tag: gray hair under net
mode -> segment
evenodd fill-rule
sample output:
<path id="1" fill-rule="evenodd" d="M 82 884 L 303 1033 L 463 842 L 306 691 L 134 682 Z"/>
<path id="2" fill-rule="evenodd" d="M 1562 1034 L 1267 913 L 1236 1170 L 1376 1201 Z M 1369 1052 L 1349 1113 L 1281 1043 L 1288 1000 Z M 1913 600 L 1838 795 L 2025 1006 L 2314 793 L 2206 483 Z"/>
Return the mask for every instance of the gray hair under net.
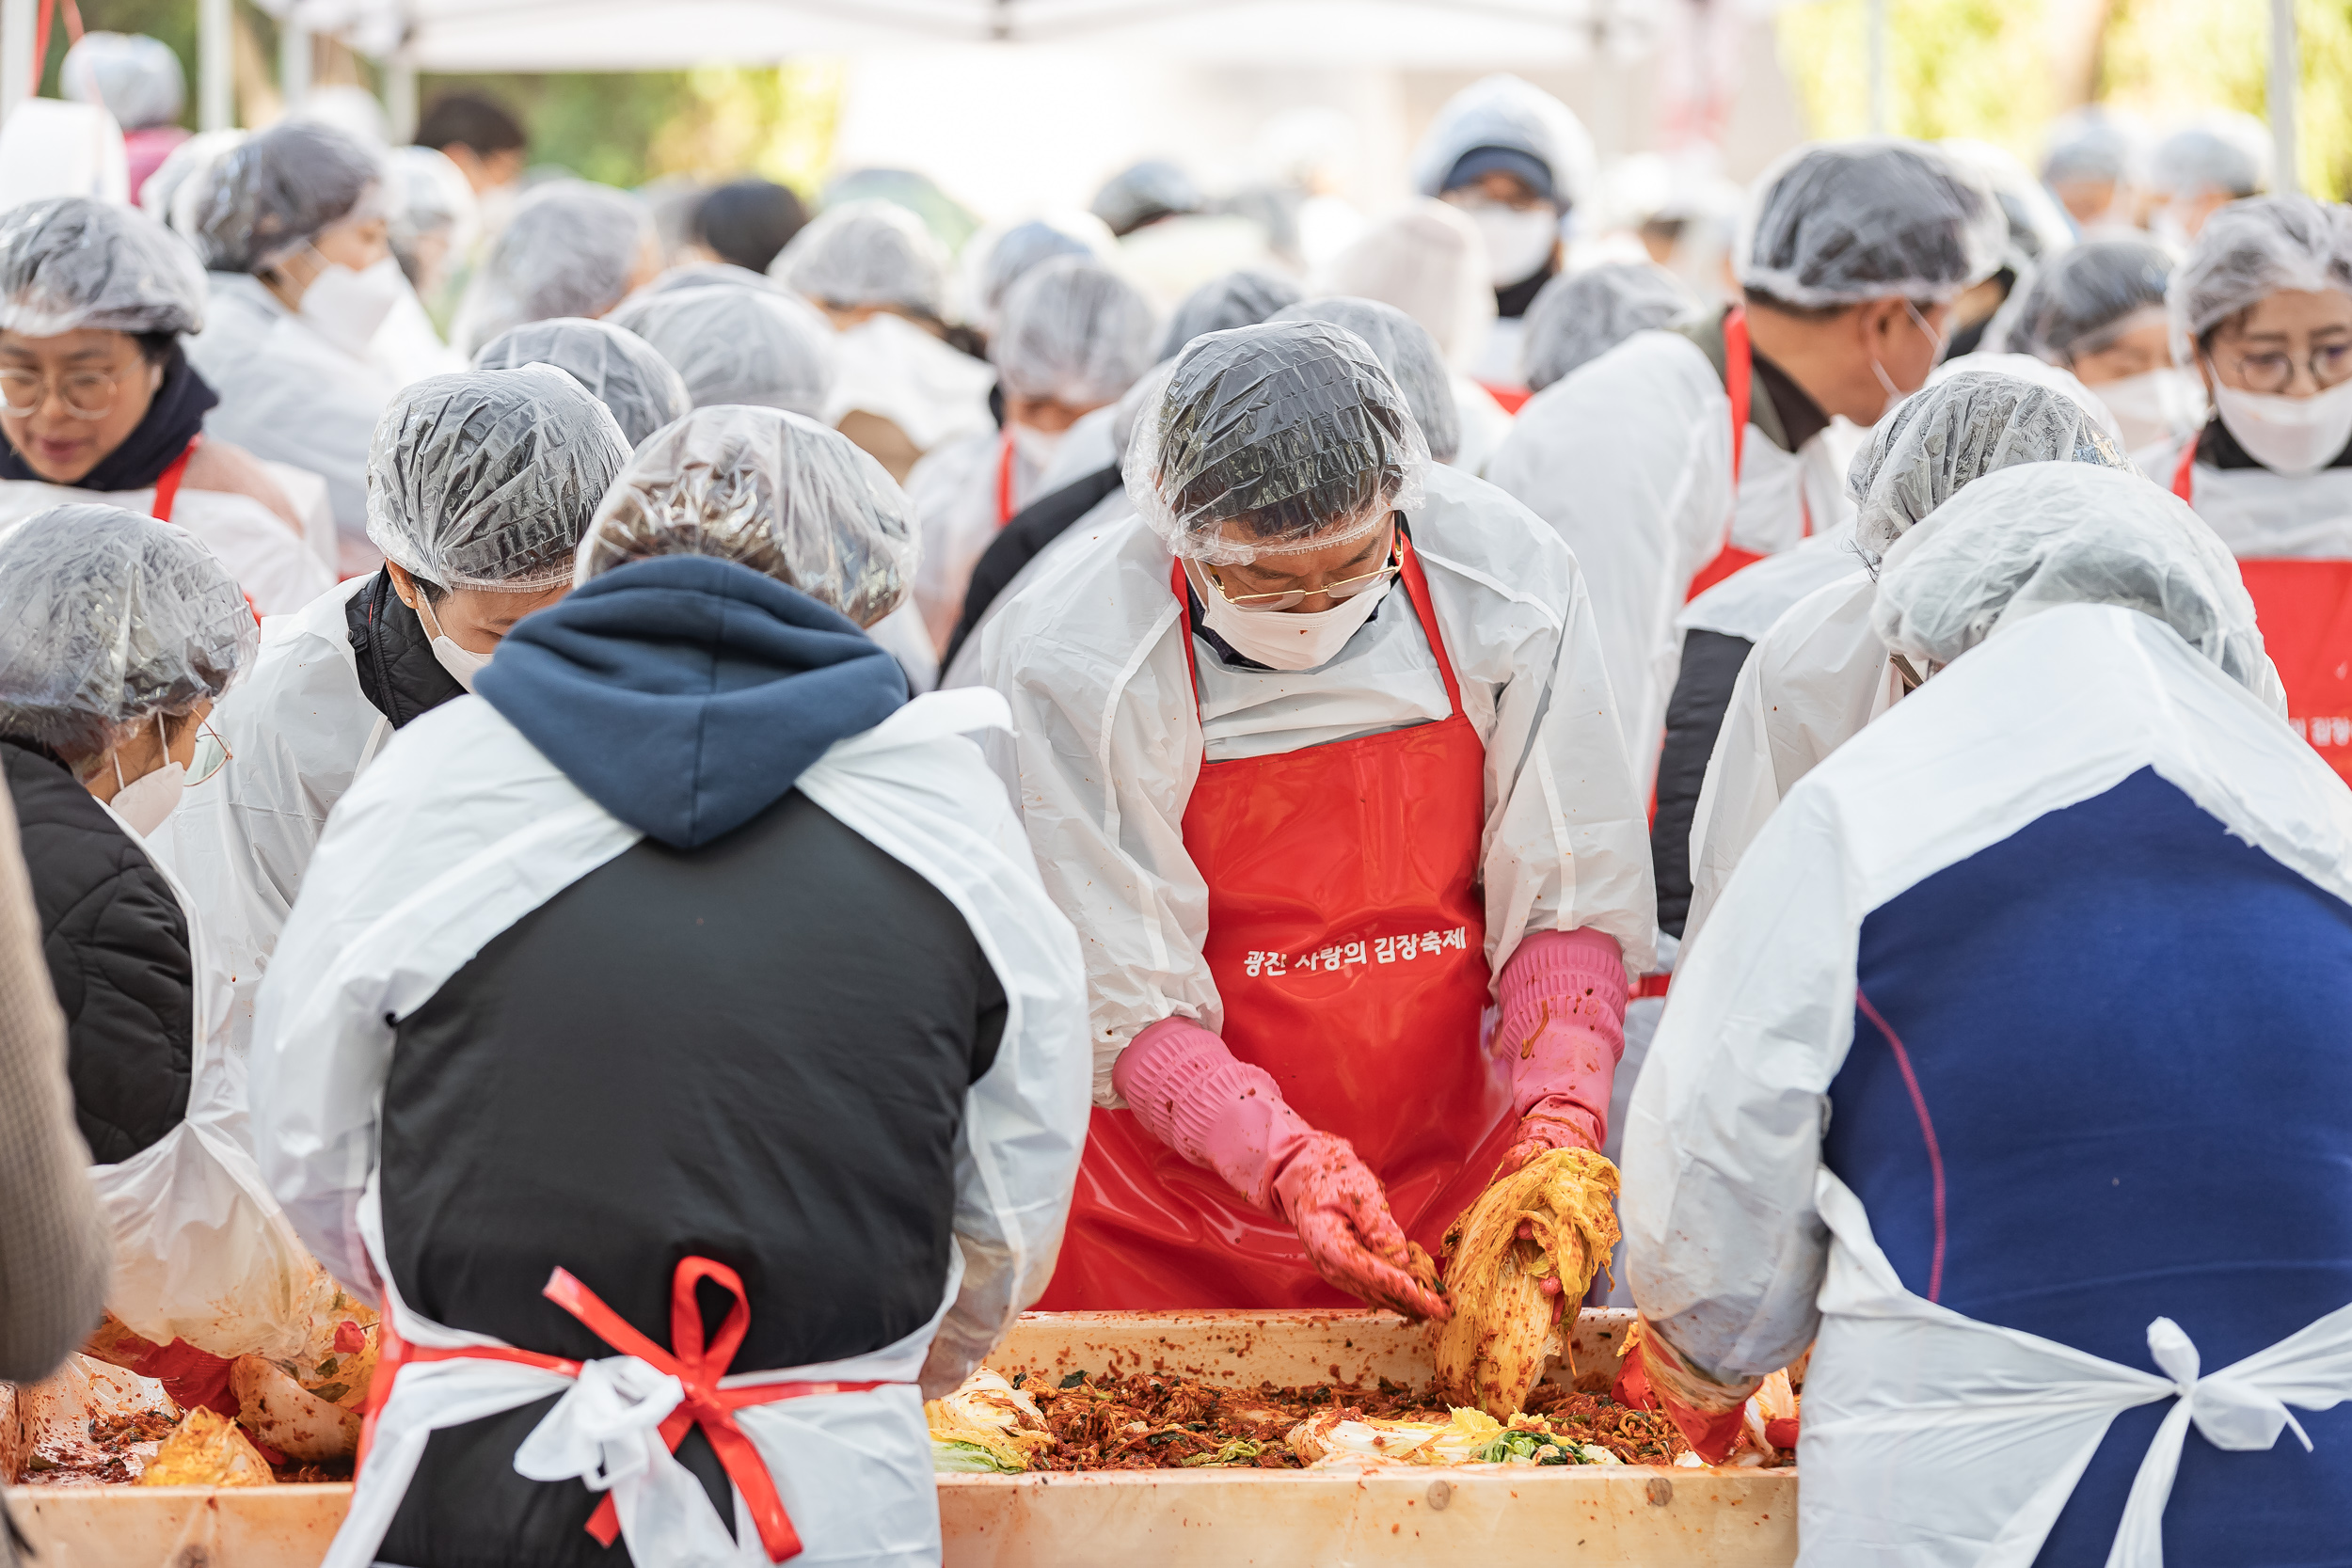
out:
<path id="1" fill-rule="evenodd" d="M 1208 333 L 1258 325 L 1306 297 L 1301 286 L 1292 277 L 1263 269 L 1240 269 L 1211 279 L 1194 289 L 1178 306 L 1162 339 L 1157 359 L 1172 359 L 1196 339 Z"/>
<path id="2" fill-rule="evenodd" d="M 1526 313 L 1521 354 L 1528 387 L 1540 391 L 1637 332 L 1663 326 L 1700 309 L 1698 300 L 1677 276 L 1660 265 L 1645 262 L 1609 262 L 1576 274 L 1556 276 L 1544 285 Z"/>
<path id="3" fill-rule="evenodd" d="M 260 637 L 254 612 L 230 575 L 200 542 L 171 525 L 106 505 L 75 502 L 43 511 L 0 536 L 0 732 L 38 741 L 77 766 L 94 758 L 152 715 L 181 714 L 221 696 L 257 655 Z"/>
<path id="4" fill-rule="evenodd" d="M 571 375 L 612 414 L 626 441 L 633 448 L 655 431 L 690 412 L 692 404 L 678 372 L 649 341 L 607 321 L 560 317 L 515 327 L 489 341 L 475 356 L 470 368 L 477 371 L 505 370 L 531 364 L 550 365 Z"/>
<path id="5" fill-rule="evenodd" d="M 622 300 L 653 230 L 649 213 L 639 199 L 613 188 L 580 180 L 563 180 L 534 188 L 516 204 L 513 216 L 492 247 L 477 283 L 469 319 L 476 343 L 528 322 L 568 316 L 601 317 Z"/>
<path id="6" fill-rule="evenodd" d="M 267 271 L 305 248 L 324 230 L 338 223 L 374 213 L 383 173 L 372 153 L 350 135 L 316 122 L 287 120 L 243 140 L 213 164 L 199 194 L 194 230 L 205 265 L 212 270 L 254 274 Z"/>
<path id="7" fill-rule="evenodd" d="M 811 308 L 781 293 L 725 284 L 641 296 L 615 312 L 612 321 L 644 338 L 677 370 L 693 408 L 739 404 L 777 408 L 822 419 L 836 377 L 834 333 Z"/>
<path id="8" fill-rule="evenodd" d="M 67 99 L 103 106 L 125 132 L 172 124 L 184 108 L 185 77 L 176 53 L 160 40 L 141 34 L 92 31 L 85 33 L 68 51 L 60 68 L 60 88 Z"/>
<path id="9" fill-rule="evenodd" d="M 871 306 L 902 308 L 937 320 L 946 320 L 951 263 L 947 250 L 914 214 L 890 200 L 864 199 L 831 208 L 807 224 L 771 262 L 770 275 L 804 297 L 841 310 Z"/>
<path id="10" fill-rule="evenodd" d="M 160 223 L 136 210 L 84 198 L 67 197 L 28 203 L 0 215 L 0 328 L 40 339 L 89 327 L 135 334 L 187 334 L 201 330 L 207 290 L 201 266 L 187 245 Z"/>
<path id="11" fill-rule="evenodd" d="M 1386 523 L 1391 514 L 1418 506 L 1430 459 L 1427 444 L 1396 383 L 1368 345 L 1349 331 L 1319 322 L 1292 322 L 1237 329 L 1199 338 L 1177 361 L 1153 418 L 1139 421 L 1122 470 L 1139 515 L 1175 556 L 1221 565 L 1332 546 L 1368 536 Z"/>
<path id="12" fill-rule="evenodd" d="M 2026 464 L 2074 463 L 2128 470 L 2129 460 L 2081 404 L 2060 391 L 1996 372 L 1964 371 L 1912 395 L 1881 421 L 1849 467 L 1848 493 L 1857 502 L 1856 544 L 1866 562 L 1876 562 L 1908 531 L 1970 483 L 1997 469 Z"/>
<path id="13" fill-rule="evenodd" d="M 700 410 L 661 432 L 636 453 L 606 495 L 580 548 L 575 581 L 580 583 L 631 562 L 673 555 L 697 555 L 735 562 L 807 594 L 867 627 L 902 604 L 914 578 L 916 536 L 914 508 L 884 468 L 839 434 L 801 416 L 771 409 L 726 406 Z"/>
<path id="14" fill-rule="evenodd" d="M 2061 366 L 2106 348 L 2144 312 L 2163 309 L 2171 262 L 2169 256 L 2152 241 L 2120 239 L 2079 245 L 2045 261 L 2004 308 L 1995 327 L 2000 346 Z"/>
<path id="15" fill-rule="evenodd" d="M 1008 395 L 1049 399 L 1075 406 L 1093 407 L 1116 401 L 1152 362 L 1155 325 L 1152 306 L 1137 289 L 1089 257 L 1056 257 L 1032 267 L 1007 292 L 990 354 Z"/>
<path id="16" fill-rule="evenodd" d="M 1764 176 L 1735 249 L 1741 286 L 1799 308 L 1837 307 L 1893 295 L 1917 301 L 1947 301 L 1998 268 L 2010 241 L 2008 219 L 1990 190 L 1923 142 L 1878 139 L 1805 145 L 1789 154 Z"/>
<path id="17" fill-rule="evenodd" d="M 1289 307 L 1271 318 L 1272 322 L 1318 321 L 1343 328 L 1365 342 L 1395 380 L 1436 463 L 1450 463 L 1459 450 L 1460 417 L 1449 372 L 1432 337 L 1419 323 L 1394 306 L 1350 296 L 1331 296 Z"/>
<path id="18" fill-rule="evenodd" d="M 2207 219 L 2187 260 L 2172 271 L 2167 294 L 2176 356 L 2187 364 L 2190 346 L 2230 319 L 2280 291 L 2352 293 L 2352 210 L 2296 194 L 2254 198 L 2224 205 Z"/>
<path id="19" fill-rule="evenodd" d="M 596 507 L 629 455 L 628 446 L 607 408 L 565 372 L 536 363 L 511 369 L 465 372 L 414 382 L 393 398 L 370 443 L 367 536 L 388 559 L 428 584 L 445 588 L 535 593 L 571 580 L 573 550 Z"/>
<path id="20" fill-rule="evenodd" d="M 2179 499 L 2135 472 L 2070 463 L 2013 467 L 1970 486 L 1890 549 L 1876 592 L 1872 626 L 1890 648 L 1914 659 L 1947 665 L 2006 625 L 2066 604 L 2113 605 L 2132 609 L 2165 623 L 2199 652 L 2259 697 L 2276 685 L 2249 596 L 2229 549 Z"/>

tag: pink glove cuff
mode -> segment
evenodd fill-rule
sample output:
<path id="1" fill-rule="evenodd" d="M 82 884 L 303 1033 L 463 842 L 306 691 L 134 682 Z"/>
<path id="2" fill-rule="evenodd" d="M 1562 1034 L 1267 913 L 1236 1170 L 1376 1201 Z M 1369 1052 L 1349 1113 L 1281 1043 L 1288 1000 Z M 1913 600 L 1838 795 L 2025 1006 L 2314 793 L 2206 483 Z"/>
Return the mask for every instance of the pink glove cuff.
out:
<path id="1" fill-rule="evenodd" d="M 1274 1079 L 1262 1069 L 1237 1061 L 1220 1037 L 1187 1020 L 1169 1018 L 1138 1032 L 1113 1066 L 1112 1085 L 1151 1135 L 1190 1162 L 1212 1170 L 1254 1206 L 1272 1212 L 1274 1177 L 1312 1135 L 1312 1131 L 1282 1100 Z"/>
<path id="2" fill-rule="evenodd" d="M 1506 966 L 1499 985 L 1500 1015 L 1492 1048 L 1505 1056 L 1513 1081 L 1514 1114 L 1522 1118 L 1536 1116 L 1591 1130 L 1593 1148 L 1600 1147 L 1614 1070 L 1624 1050 L 1623 1019 L 1629 986 L 1617 942 L 1597 930 L 1581 928 L 1573 932 L 1540 932 L 1525 937 Z"/>

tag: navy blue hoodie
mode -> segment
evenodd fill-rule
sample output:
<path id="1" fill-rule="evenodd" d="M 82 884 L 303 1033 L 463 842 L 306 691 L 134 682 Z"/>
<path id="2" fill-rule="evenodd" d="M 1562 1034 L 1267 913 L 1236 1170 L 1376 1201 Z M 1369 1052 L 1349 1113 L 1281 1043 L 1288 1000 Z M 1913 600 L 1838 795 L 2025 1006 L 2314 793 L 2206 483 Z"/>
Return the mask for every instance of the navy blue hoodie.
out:
<path id="1" fill-rule="evenodd" d="M 835 741 L 872 728 L 907 701 L 907 685 L 898 662 L 844 616 L 811 596 L 738 563 L 680 555 L 632 563 L 598 577 L 554 605 L 521 620 L 477 678 L 477 690 L 584 792 L 615 816 L 664 844 L 686 849 L 709 843 L 747 822 L 786 795 L 804 769 Z"/>

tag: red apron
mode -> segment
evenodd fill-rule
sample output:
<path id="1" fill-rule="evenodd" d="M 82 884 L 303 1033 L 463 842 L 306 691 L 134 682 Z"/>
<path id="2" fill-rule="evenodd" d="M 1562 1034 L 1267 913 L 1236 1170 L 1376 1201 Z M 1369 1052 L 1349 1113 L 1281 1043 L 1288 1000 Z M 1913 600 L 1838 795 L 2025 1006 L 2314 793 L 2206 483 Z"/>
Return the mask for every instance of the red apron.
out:
<path id="1" fill-rule="evenodd" d="M 1731 531 L 1737 520 L 1737 497 L 1753 395 L 1753 353 L 1742 307 L 1733 306 L 1724 316 L 1725 385 L 1730 403 L 1732 452 L 1731 473 L 1734 497 L 1731 520 L 1726 523 L 1724 541 L 1719 551 L 1692 578 L 1686 593 L 1686 602 L 1765 557 L 1731 544 Z M 1803 514 L 1802 537 L 1811 536 L 1810 515 L 1800 480 L 1799 497 Z"/>
<path id="2" fill-rule="evenodd" d="M 1205 957 L 1225 1005 L 1224 1042 L 1237 1058 L 1269 1071 L 1289 1105 L 1315 1129 L 1344 1136 L 1385 1185 L 1392 1213 L 1408 1235 L 1435 1253 L 1446 1227 L 1478 1196 L 1514 1134 L 1507 1074 L 1481 1052 L 1481 1015 L 1489 994 L 1479 869 L 1486 804 L 1484 747 L 1461 708 L 1458 684 L 1411 544 L 1400 536 L 1401 578 L 1439 666 L 1452 707 L 1446 720 L 1271 755 L 1203 764 L 1183 818 L 1184 845 L 1210 890 Z M 1095 1110 L 1057 1270 L 1041 1309 L 1300 1308 L 1361 1306 L 1313 1272 L 1290 1225 L 1251 1208 L 1211 1173 L 1162 1146 L 1127 1112 Z M 1187 601 L 1181 563 L 1171 575 L 1180 604 Z M 1189 623 L 1180 623 L 1191 666 Z"/>
<path id="3" fill-rule="evenodd" d="M 2257 610 L 2258 625 L 2287 696 L 2290 724 L 2347 781 L 2352 781 L 2352 560 L 2264 558 L 2240 560 L 2241 577 Z M 2174 494 L 2193 505 L 2196 436 L 2185 442 L 2171 483 Z"/>
<path id="4" fill-rule="evenodd" d="M 167 522 L 171 520 L 176 502 L 176 498 L 191 460 L 203 438 L 200 434 L 192 437 L 183 451 L 160 475 L 155 487 L 151 515 L 156 520 Z"/>

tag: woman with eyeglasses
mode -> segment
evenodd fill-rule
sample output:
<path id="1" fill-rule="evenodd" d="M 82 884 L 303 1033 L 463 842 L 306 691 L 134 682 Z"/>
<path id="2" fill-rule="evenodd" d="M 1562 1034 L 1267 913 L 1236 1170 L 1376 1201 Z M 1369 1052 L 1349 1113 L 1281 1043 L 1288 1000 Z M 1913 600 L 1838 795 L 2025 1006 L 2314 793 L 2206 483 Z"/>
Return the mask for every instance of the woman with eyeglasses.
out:
<path id="1" fill-rule="evenodd" d="M 74 1113 L 114 1241 L 113 1284 L 91 1354 L 162 1380 L 178 1402 L 238 1418 L 254 1398 L 303 1412 L 322 1459 L 357 1440 L 357 1392 L 347 1379 L 319 1401 L 281 1376 L 285 1366 L 320 1386 L 319 1368 L 363 1343 L 365 1329 L 306 1252 L 271 1196 L 247 1149 L 245 1062 L 226 1037 L 230 978 L 208 937 L 201 909 L 146 842 L 229 759 L 207 725 L 212 707 L 254 661 L 260 628 L 238 585 L 200 543 L 177 527 L 110 506 L 72 503 L 40 514 L 0 536 L 0 764 L 12 800 L 52 985 L 64 1017 Z"/>
<path id="2" fill-rule="evenodd" d="M 2171 274 L 2168 302 L 2176 345 L 2193 358 L 2214 404 L 2213 418 L 2192 436 L 2161 450 L 2150 469 L 2217 532 L 2234 553 L 2288 699 L 2290 721 L 2343 776 L 2352 778 L 2352 209 L 2298 196 L 2270 196 L 2233 202 L 2207 220 L 2187 261 Z"/>
<path id="3" fill-rule="evenodd" d="M 1281 321 L 1194 339 L 1139 420 L 1124 466 L 1138 516 L 1104 529 L 1017 597 L 981 635 L 983 674 L 1012 705 L 1010 756 L 1029 837 L 1049 891 L 1078 927 L 1088 959 L 1096 1108 L 1058 1269 L 1045 1308 L 1313 1307 L 1369 1302 L 1423 1319 L 1449 1315 L 1410 1246 L 1437 1251 L 1445 1227 L 1494 1180 L 1550 1148 L 1601 1148 L 1631 966 L 1648 966 L 1654 920 L 1645 822 L 1579 568 L 1556 533 L 1496 488 L 1433 462 L 1405 393 L 1362 339 L 1325 321 Z"/>
<path id="4" fill-rule="evenodd" d="M 0 526 L 74 499 L 97 499 L 179 524 L 207 545 L 263 614 L 297 610 L 333 583 L 331 538 L 313 547 L 278 479 L 244 450 L 205 435 L 205 419 L 220 400 L 183 353 L 182 339 L 205 324 L 206 291 L 201 267 L 184 243 L 154 219 L 134 209 L 78 197 L 31 202 L 0 215 Z"/>

